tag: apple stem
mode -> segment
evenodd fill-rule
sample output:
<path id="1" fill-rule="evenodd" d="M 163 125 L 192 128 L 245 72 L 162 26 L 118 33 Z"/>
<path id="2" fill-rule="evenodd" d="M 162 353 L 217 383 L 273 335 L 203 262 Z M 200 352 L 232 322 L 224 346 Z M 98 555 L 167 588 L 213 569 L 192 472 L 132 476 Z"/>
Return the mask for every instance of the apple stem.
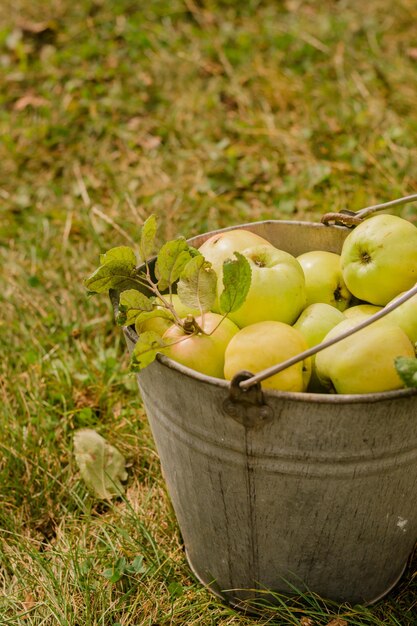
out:
<path id="1" fill-rule="evenodd" d="M 141 279 L 142 274 L 136 274 L 136 277 L 134 276 L 131 277 L 131 280 L 136 283 L 140 286 L 142 287 L 149 288 L 149 284 L 147 280 L 145 280 Z"/>
<path id="2" fill-rule="evenodd" d="M 204 331 L 196 321 L 192 314 L 188 314 L 182 324 L 182 327 L 185 333 L 189 335 L 198 333 L 203 334 L 208 334 L 204 332 Z"/>

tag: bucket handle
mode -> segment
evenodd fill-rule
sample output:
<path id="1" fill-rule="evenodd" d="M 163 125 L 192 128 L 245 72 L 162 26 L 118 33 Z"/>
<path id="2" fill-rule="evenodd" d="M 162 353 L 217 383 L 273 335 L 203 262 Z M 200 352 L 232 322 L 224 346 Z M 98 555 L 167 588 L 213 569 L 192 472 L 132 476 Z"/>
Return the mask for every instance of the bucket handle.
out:
<path id="1" fill-rule="evenodd" d="M 417 200 L 417 194 L 405 196 L 394 200 L 379 204 L 366 207 L 356 212 L 351 211 L 347 209 L 342 210 L 339 212 L 330 212 L 323 215 L 321 219 L 321 222 L 326 225 L 342 225 L 348 227 L 353 227 L 361 223 L 365 217 L 367 217 L 373 213 L 378 211 L 397 206 L 400 206 Z"/>
<path id="2" fill-rule="evenodd" d="M 375 322 L 383 317 L 417 294 L 417 282 L 412 288 L 405 292 L 394 302 L 392 302 L 376 313 L 336 337 L 324 341 L 278 364 L 265 369 L 254 375 L 239 382 L 239 386 L 242 390 L 246 390 L 252 386 L 258 384 L 268 378 L 307 358 L 316 354 L 324 349 L 333 345 Z"/>

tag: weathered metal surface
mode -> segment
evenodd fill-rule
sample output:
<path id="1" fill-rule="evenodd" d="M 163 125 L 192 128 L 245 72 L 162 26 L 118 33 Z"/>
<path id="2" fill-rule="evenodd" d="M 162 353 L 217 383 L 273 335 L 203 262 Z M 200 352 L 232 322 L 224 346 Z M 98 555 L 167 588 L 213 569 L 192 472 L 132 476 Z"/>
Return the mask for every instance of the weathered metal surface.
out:
<path id="1" fill-rule="evenodd" d="M 201 375 L 162 357 L 138 375 L 139 386 L 191 567 L 200 580 L 231 602 L 236 603 L 266 589 L 284 592 L 307 588 L 325 597 L 344 602 L 372 602 L 386 593 L 398 579 L 413 548 L 417 537 L 417 394 L 412 390 L 353 396 L 263 391 L 262 401 L 271 411 L 260 425 L 246 419 L 244 408 L 240 419 L 225 412 L 231 396 L 229 383 Z M 294 222 L 265 222 L 247 226 L 279 247 L 297 255 L 308 250 L 323 249 L 339 252 L 344 238 L 349 231 L 340 228 Z M 134 335 L 127 333 L 127 342 L 131 349 Z M 210 233 L 193 241 L 198 246 Z"/>

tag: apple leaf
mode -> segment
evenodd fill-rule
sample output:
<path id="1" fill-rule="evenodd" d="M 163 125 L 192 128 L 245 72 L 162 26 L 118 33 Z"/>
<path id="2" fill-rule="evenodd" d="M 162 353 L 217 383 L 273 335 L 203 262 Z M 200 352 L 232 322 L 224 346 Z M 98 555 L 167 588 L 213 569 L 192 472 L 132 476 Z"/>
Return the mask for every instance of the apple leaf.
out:
<path id="1" fill-rule="evenodd" d="M 412 387 L 417 388 L 417 359 L 410 357 L 397 357 L 395 360 L 395 366 L 398 374 L 401 379 L 406 387 Z"/>
<path id="2" fill-rule="evenodd" d="M 157 223 L 157 219 L 155 215 L 150 215 L 146 220 L 140 230 L 140 234 L 139 247 L 142 261 L 144 262 L 152 255 L 155 250 L 155 239 L 158 225 Z"/>
<path id="3" fill-rule="evenodd" d="M 188 250 L 190 254 L 191 257 L 193 258 L 197 256 L 203 256 L 200 251 L 196 248 L 192 246 L 188 246 Z"/>
<path id="4" fill-rule="evenodd" d="M 202 255 L 198 255 L 191 259 L 182 271 L 177 287 L 177 293 L 182 303 L 193 309 L 199 309 L 202 313 L 210 310 L 215 302 L 216 294 L 217 276 L 210 263 L 206 261 Z"/>
<path id="5" fill-rule="evenodd" d="M 121 482 L 127 480 L 126 463 L 124 457 L 116 448 L 111 445 L 100 435 L 95 431 L 91 429 L 80 429 L 75 432 L 74 437 L 74 455 L 82 477 L 90 491 L 96 496 L 101 499 L 111 499 L 112 497 L 121 495 L 125 491 Z"/>
<path id="6" fill-rule="evenodd" d="M 137 288 L 140 283 L 137 277 L 136 268 L 136 260 L 123 260 L 114 258 L 101 265 L 88 277 L 83 281 L 90 294 L 102 293 L 106 292 L 110 289 L 121 291 L 132 288 Z"/>
<path id="7" fill-rule="evenodd" d="M 119 311 L 116 317 L 117 324 L 129 326 L 134 324 L 139 314 L 143 312 L 151 312 L 154 307 L 153 301 L 142 293 L 135 289 L 129 289 L 122 292 L 119 299 Z"/>
<path id="8" fill-rule="evenodd" d="M 194 255 L 191 251 L 184 237 L 166 242 L 161 248 L 158 255 L 155 267 L 155 273 L 158 280 L 158 288 L 163 291 L 172 285 L 180 276 L 183 270 L 186 265 Z"/>
<path id="9" fill-rule="evenodd" d="M 100 265 L 103 265 L 111 261 L 118 261 L 124 263 L 135 269 L 137 263 L 136 256 L 133 249 L 127 246 L 119 246 L 113 248 L 109 250 L 105 253 L 100 255 Z"/>
<path id="10" fill-rule="evenodd" d="M 251 270 L 250 265 L 245 256 L 238 252 L 234 252 L 236 260 L 227 259 L 223 264 L 223 281 L 224 289 L 220 297 L 220 310 L 223 315 L 238 310 L 242 305 L 246 299 L 251 283 Z"/>
<path id="11" fill-rule="evenodd" d="M 147 331 L 140 334 L 138 340 L 135 345 L 131 357 L 131 367 L 132 371 L 139 372 L 155 360 L 157 354 L 166 345 L 162 338 L 155 331 Z"/>

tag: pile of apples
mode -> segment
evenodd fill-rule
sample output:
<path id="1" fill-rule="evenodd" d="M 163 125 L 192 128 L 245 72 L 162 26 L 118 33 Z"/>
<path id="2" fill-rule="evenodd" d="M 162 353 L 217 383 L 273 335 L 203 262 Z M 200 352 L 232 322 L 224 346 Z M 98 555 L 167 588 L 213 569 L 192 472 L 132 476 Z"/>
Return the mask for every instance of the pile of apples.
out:
<path id="1" fill-rule="evenodd" d="M 207 334 L 192 335 L 180 342 L 181 329 L 173 325 L 164 332 L 164 341 L 172 343 L 162 351 L 178 362 L 208 375 L 230 380 L 241 370 L 256 373 L 277 364 L 345 331 L 394 300 L 417 283 L 417 226 L 396 215 L 380 214 L 366 219 L 346 237 L 340 254 L 319 250 L 307 252 L 297 257 L 275 247 L 265 239 L 247 230 L 237 228 L 214 235 L 202 244 L 198 251 L 211 263 L 218 277 L 218 296 L 213 309 L 198 318 L 198 311 L 186 310 L 177 297 L 176 304 L 181 315 L 192 313 Z M 417 297 L 416 295 L 383 318 L 335 344 L 265 380 L 261 385 L 266 388 L 296 392 L 358 394 L 387 391 L 404 387 L 393 362 L 397 356 L 414 357 L 417 338 Z M 220 315 L 218 306 L 224 261 L 233 257 L 236 251 L 244 255 L 251 267 L 251 284 L 245 302 L 219 324 Z"/>

